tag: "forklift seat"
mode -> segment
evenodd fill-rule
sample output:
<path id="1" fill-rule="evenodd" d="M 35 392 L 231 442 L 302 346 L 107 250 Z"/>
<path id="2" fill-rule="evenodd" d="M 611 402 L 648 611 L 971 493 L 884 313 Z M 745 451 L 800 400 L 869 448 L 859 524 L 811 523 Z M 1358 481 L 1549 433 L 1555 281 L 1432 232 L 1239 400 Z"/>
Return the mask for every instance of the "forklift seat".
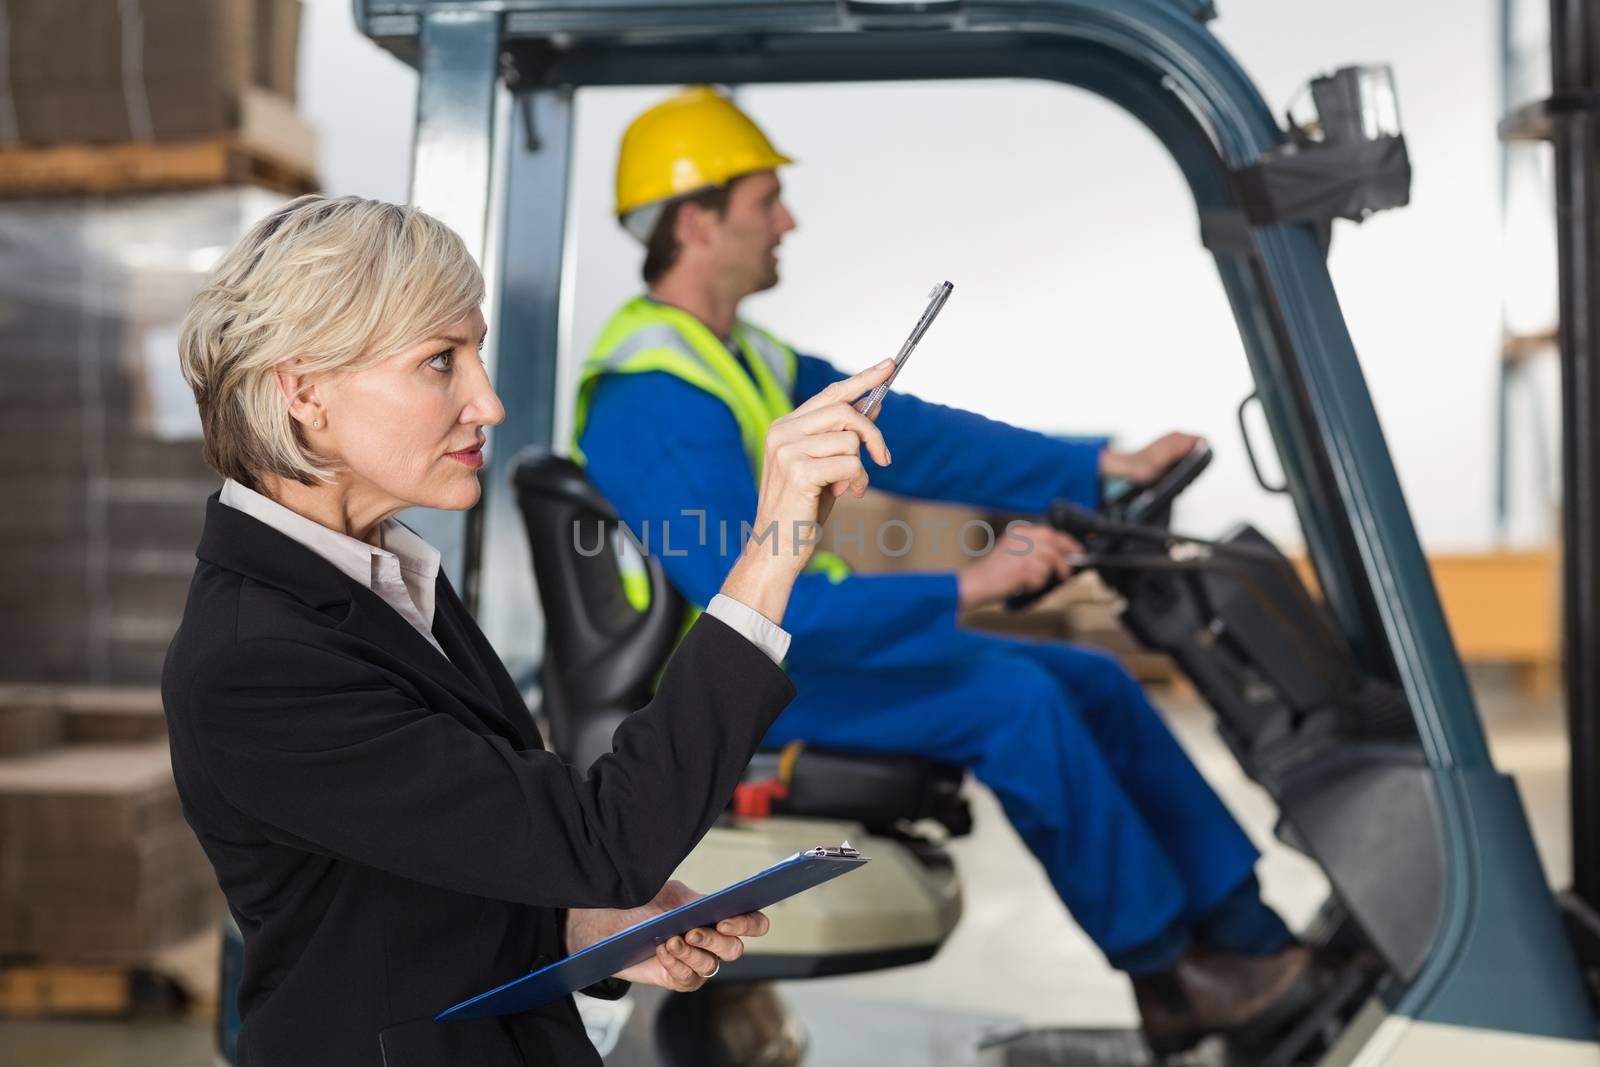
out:
<path id="1" fill-rule="evenodd" d="M 612 734 L 626 716 L 649 701 L 658 674 L 682 634 L 687 603 L 669 583 L 659 560 L 641 551 L 610 504 L 577 465 L 544 449 L 529 449 L 513 463 L 512 482 L 530 543 L 536 582 L 546 622 L 546 647 L 542 673 L 543 705 L 553 748 L 576 766 L 585 767 L 612 749 Z M 744 779 L 751 784 L 780 780 L 786 789 L 771 796 L 771 814 L 855 820 L 874 833 L 894 834 L 910 823 L 931 818 L 956 837 L 971 831 L 971 813 L 960 791 L 964 770 L 910 756 L 888 756 L 802 748 L 785 753 L 763 749 L 752 761 Z"/>

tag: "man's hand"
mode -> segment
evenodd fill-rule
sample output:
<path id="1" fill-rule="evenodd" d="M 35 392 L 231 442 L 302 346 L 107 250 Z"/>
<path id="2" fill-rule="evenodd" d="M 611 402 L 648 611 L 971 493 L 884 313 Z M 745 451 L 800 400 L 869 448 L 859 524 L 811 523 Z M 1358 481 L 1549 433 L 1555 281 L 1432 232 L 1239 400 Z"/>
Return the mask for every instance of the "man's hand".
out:
<path id="1" fill-rule="evenodd" d="M 1015 594 L 1037 591 L 1054 579 L 1064 580 L 1074 572 L 1070 559 L 1082 554 L 1083 548 L 1077 541 L 1052 527 L 1013 522 L 1008 528 L 1007 534 L 986 556 L 958 573 L 959 609 L 963 611 L 1000 602 Z"/>
<path id="2" fill-rule="evenodd" d="M 1127 453 L 1104 449 L 1100 458 L 1100 472 L 1103 477 L 1124 479 L 1139 485 L 1147 485 L 1155 481 L 1173 464 L 1187 455 L 1202 440 L 1199 436 L 1174 431 L 1165 435 L 1136 452 Z"/>
<path id="3" fill-rule="evenodd" d="M 697 928 L 658 947 L 654 956 L 613 976 L 634 983 L 659 986 L 679 993 L 699 989 L 710 975 L 715 974 L 722 963 L 739 959 L 745 950 L 741 937 L 760 937 L 769 931 L 769 921 L 763 913 L 757 912 L 722 920 L 715 929 Z M 677 880 L 671 880 L 651 902 L 634 909 L 568 909 L 566 936 L 568 953 L 575 953 L 625 929 L 703 897 Z"/>

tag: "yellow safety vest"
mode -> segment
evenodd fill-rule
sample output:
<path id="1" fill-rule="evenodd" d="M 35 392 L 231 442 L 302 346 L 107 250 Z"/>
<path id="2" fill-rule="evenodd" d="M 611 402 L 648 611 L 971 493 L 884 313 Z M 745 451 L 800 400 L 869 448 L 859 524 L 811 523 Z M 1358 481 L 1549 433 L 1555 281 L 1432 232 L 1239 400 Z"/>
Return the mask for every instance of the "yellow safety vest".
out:
<path id="1" fill-rule="evenodd" d="M 794 410 L 790 398 L 798 362 L 793 351 L 765 331 L 741 321 L 734 326 L 733 338 L 749 367 L 748 373 L 726 346 L 696 317 L 680 309 L 639 296 L 626 304 L 609 320 L 579 374 L 571 456 L 581 465 L 586 462 L 578 442 L 585 430 L 592 395 L 600 377 L 615 373 L 666 372 L 714 396 L 728 407 L 739 427 L 742 442 L 759 486 L 766 433 L 772 422 Z M 627 567 L 621 575 L 626 596 L 635 609 L 644 610 L 649 604 L 649 582 L 642 568 Z M 833 553 L 817 550 L 807 568 L 837 583 L 850 574 L 848 563 Z"/>

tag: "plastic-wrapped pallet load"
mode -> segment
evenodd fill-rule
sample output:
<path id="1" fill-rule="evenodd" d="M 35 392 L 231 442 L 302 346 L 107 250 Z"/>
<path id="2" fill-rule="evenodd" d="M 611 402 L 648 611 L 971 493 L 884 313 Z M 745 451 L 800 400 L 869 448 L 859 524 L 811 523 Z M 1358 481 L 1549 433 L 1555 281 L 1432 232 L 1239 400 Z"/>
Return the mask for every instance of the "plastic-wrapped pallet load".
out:
<path id="1" fill-rule="evenodd" d="M 0 201 L 0 362 L 9 372 L 0 378 L 0 475 L 11 506 L 0 510 L 0 682 L 155 683 L 165 650 L 181 614 L 207 497 L 219 481 L 200 459 L 198 418 L 177 368 L 176 333 L 191 296 L 226 247 L 282 197 L 252 189 L 223 189 L 107 198 L 48 198 Z"/>

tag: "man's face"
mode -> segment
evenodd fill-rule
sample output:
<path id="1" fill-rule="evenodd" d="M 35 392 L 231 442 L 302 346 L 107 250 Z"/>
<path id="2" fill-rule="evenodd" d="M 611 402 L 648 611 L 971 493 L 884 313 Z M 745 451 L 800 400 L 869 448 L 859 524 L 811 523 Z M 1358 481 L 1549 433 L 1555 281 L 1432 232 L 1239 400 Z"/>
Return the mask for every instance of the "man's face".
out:
<path id="1" fill-rule="evenodd" d="M 775 172 L 764 171 L 739 179 L 732 186 L 725 215 L 712 226 L 710 246 L 715 272 L 728 288 L 748 294 L 772 288 L 778 281 L 777 249 L 783 236 L 796 228 L 796 222 L 781 199 L 781 184 Z"/>

